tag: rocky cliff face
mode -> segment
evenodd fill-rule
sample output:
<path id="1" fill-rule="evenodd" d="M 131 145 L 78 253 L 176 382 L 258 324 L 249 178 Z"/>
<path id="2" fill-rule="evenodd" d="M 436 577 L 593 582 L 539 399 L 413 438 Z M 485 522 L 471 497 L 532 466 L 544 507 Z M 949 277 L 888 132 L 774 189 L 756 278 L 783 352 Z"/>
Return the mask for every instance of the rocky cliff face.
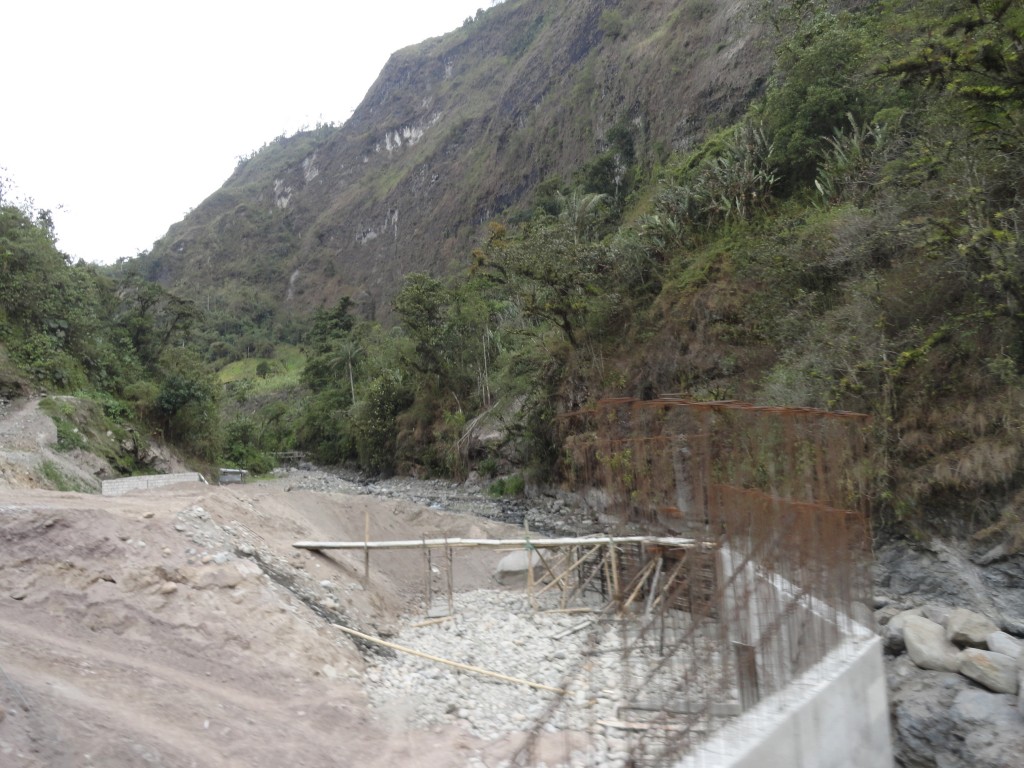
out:
<path id="1" fill-rule="evenodd" d="M 614 125 L 626 126 L 633 134 L 640 174 L 650 170 L 673 149 L 684 148 L 731 119 L 760 91 L 768 70 L 769 52 L 759 41 L 745 1 L 655 0 L 625 4 L 596 0 L 507 0 L 451 33 L 395 53 L 348 122 L 278 139 L 239 166 L 227 183 L 171 229 L 140 262 L 145 274 L 206 304 L 232 302 L 249 315 L 303 313 L 343 294 L 355 296 L 365 315 L 385 318 L 403 275 L 414 270 L 439 274 L 465 265 L 482 226 L 493 217 L 528 206 L 537 183 L 554 176 L 567 183 L 576 170 L 606 148 L 607 133 Z M 243 286 L 246 299 L 230 298 Z"/>

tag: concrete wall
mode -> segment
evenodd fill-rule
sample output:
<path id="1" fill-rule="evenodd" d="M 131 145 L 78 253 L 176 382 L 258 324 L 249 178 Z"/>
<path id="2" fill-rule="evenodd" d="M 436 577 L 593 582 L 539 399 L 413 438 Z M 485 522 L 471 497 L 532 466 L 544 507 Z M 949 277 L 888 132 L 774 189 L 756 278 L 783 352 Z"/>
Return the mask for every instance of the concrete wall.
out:
<path id="1" fill-rule="evenodd" d="M 135 491 L 142 491 L 154 488 L 185 482 L 206 482 L 202 475 L 194 472 L 184 473 L 127 477 L 111 480 L 103 480 L 102 485 L 102 494 L 108 496 L 116 496 Z"/>
<path id="2" fill-rule="evenodd" d="M 707 742 L 678 764 L 681 768 L 708 768 L 712 766 L 734 768 L 888 768 L 893 762 L 881 639 L 864 629 L 851 634 L 846 641 L 781 692 L 765 699 L 731 723 L 711 736 Z"/>

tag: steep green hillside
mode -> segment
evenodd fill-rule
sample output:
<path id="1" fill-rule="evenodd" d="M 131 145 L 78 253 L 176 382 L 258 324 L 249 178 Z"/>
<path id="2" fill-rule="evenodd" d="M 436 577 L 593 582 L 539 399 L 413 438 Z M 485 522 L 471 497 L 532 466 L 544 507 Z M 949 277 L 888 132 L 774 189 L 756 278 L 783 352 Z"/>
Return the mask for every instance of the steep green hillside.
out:
<path id="1" fill-rule="evenodd" d="M 362 317 L 390 319 L 391 302 L 405 274 L 417 270 L 437 275 L 462 270 L 487 221 L 503 212 L 526 209 L 536 186 L 550 178 L 557 187 L 583 173 L 589 186 L 624 200 L 673 151 L 693 146 L 713 127 L 729 123 L 761 89 L 768 70 L 768 50 L 756 44 L 756 29 L 743 2 L 656 0 L 625 3 L 597 0 L 505 0 L 452 33 L 395 53 L 358 109 L 341 128 L 326 126 L 274 141 L 240 164 L 225 185 L 174 226 L 139 263 L 144 275 L 193 298 L 211 315 L 220 338 L 244 348 L 257 338 L 298 338 L 295 319 L 344 295 L 353 297 Z"/>
<path id="2" fill-rule="evenodd" d="M 903 532 L 1020 526 L 1024 331 L 1022 224 L 1024 188 L 1024 9 L 1001 0 L 971 4 L 890 0 L 839 13 L 817 2 L 764 3 L 777 35 L 778 69 L 767 91 L 736 124 L 669 158 L 655 183 L 641 183 L 624 208 L 611 192 L 594 193 L 584 183 L 593 165 L 583 162 L 575 191 L 537 186 L 531 215 L 510 212 L 491 225 L 467 272 L 453 281 L 408 274 L 393 306 L 400 325 L 391 331 L 356 320 L 347 302 L 319 314 L 308 344 L 306 383 L 314 393 L 301 415 L 296 439 L 326 460 L 354 460 L 369 470 L 500 471 L 511 462 L 529 464 L 535 477 L 557 478 L 565 469 L 556 417 L 602 396 L 680 392 L 693 399 L 737 399 L 863 411 L 872 414 L 868 492 L 879 525 Z"/>

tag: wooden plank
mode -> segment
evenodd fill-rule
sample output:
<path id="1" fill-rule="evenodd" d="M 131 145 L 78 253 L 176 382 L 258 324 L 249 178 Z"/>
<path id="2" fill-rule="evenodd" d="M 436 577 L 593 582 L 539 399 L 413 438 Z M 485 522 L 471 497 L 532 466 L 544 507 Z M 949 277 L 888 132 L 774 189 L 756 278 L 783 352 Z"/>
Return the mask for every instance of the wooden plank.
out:
<path id="1" fill-rule="evenodd" d="M 756 652 L 756 646 L 737 642 L 733 642 L 736 658 L 738 686 L 740 693 L 740 705 L 744 711 L 756 705 L 760 699 Z"/>

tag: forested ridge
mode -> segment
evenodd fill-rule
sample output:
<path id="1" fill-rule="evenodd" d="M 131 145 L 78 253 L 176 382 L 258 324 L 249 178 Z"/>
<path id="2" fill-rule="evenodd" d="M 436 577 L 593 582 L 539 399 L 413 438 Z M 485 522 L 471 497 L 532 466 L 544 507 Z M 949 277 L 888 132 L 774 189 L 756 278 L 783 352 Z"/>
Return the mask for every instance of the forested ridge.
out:
<path id="1" fill-rule="evenodd" d="M 302 322 L 282 316 L 258 329 L 212 327 L 209 307 L 196 306 L 143 280 L 130 263 L 107 269 L 67 264 L 55 249 L 46 216 L 5 205 L 0 236 L 3 368 L 30 385 L 91 392 L 181 441 L 201 457 L 267 470 L 273 450 L 303 449 L 322 463 L 350 463 L 372 473 L 402 472 L 462 476 L 472 471 L 495 477 L 495 492 L 522 489 L 522 478 L 556 484 L 565 469 L 556 417 L 608 395 L 651 397 L 670 391 L 697 400 L 735 399 L 870 413 L 869 501 L 879 528 L 894 532 L 1021 530 L 1024 380 L 1024 7 L 1008 0 L 832 3 L 796 0 L 752 7 L 775 53 L 773 76 L 741 116 L 693 146 L 658 156 L 639 149 L 645 138 L 627 111 L 605 131 L 601 145 L 570 172 L 552 175 L 529 187 L 528 202 L 497 213 L 451 271 L 406 273 L 383 323 L 368 319 L 355 294 L 330 303 Z M 604 35 L 631 35 L 629 6 L 608 3 L 598 22 Z"/>

